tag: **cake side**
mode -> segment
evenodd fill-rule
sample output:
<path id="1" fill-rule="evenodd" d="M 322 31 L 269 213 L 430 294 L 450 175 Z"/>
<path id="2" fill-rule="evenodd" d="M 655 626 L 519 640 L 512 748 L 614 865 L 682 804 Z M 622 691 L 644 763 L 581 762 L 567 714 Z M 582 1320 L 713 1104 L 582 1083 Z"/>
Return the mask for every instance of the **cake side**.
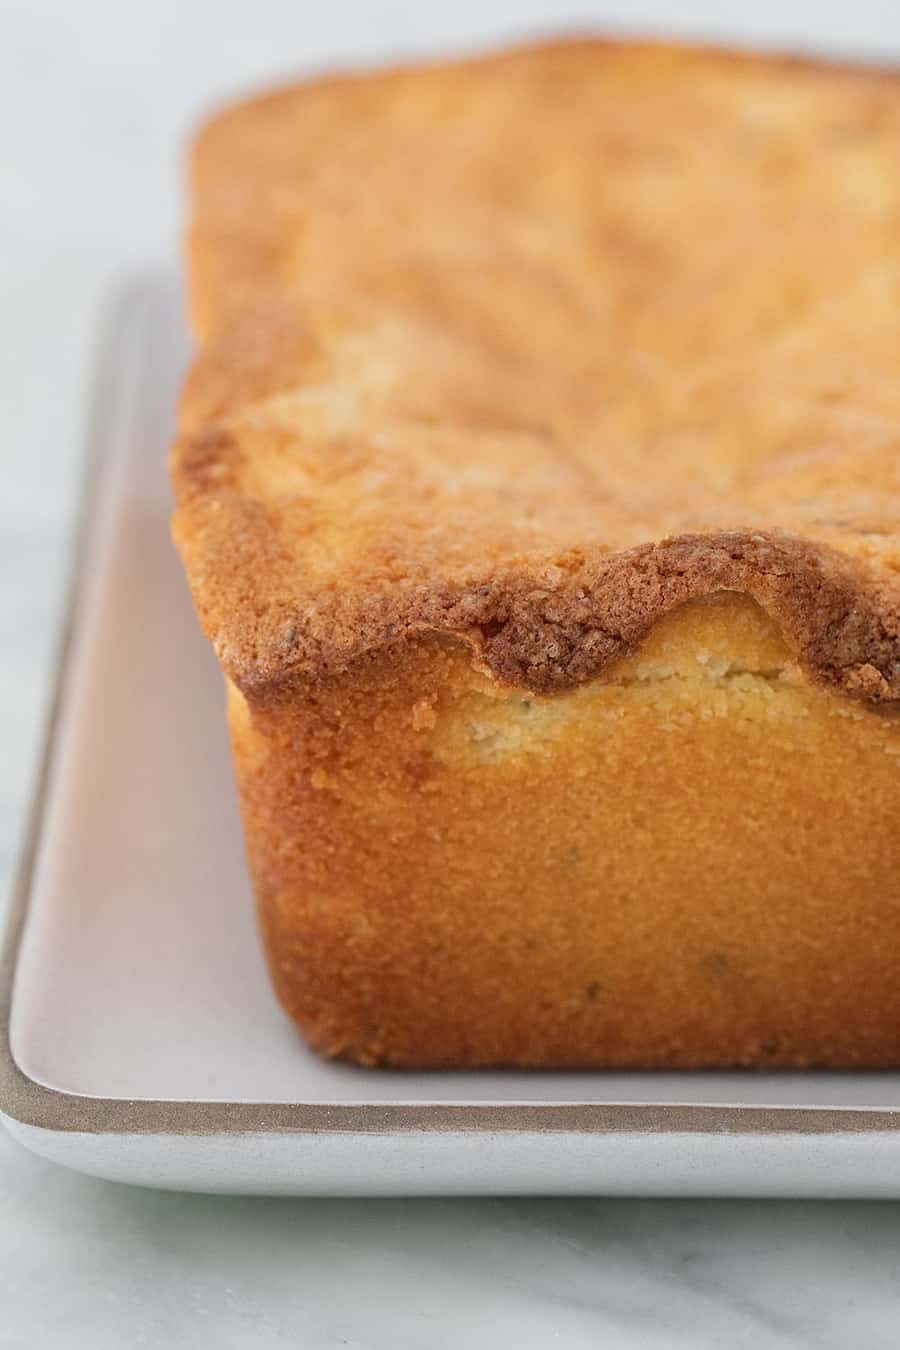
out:
<path id="1" fill-rule="evenodd" d="M 900 722 L 811 686 L 765 612 L 745 598 L 720 594 L 676 609 L 602 682 L 550 697 L 505 687 L 473 670 L 465 649 L 446 639 L 425 638 L 396 657 L 378 653 L 351 673 L 298 693 L 292 701 L 257 709 L 231 686 L 230 719 L 251 865 L 272 976 L 281 1001 L 314 1047 L 330 1055 L 405 1068 L 498 1065 L 571 1067 L 882 1067 L 900 1064 L 900 961 L 895 940 L 900 839 L 897 829 Z"/>
<path id="2" fill-rule="evenodd" d="M 862 700 L 891 706 L 900 696 L 900 394 L 896 321 L 900 296 L 900 81 L 880 73 L 678 47 L 588 42 L 521 50 L 479 62 L 321 82 L 247 104 L 210 125 L 197 147 L 193 260 L 203 350 L 187 387 L 172 468 L 178 500 L 176 531 L 202 621 L 230 678 L 255 698 L 275 698 L 427 632 L 455 634 L 497 680 L 546 693 L 596 680 L 676 604 L 722 588 L 752 595 L 775 617 L 809 677 Z"/>

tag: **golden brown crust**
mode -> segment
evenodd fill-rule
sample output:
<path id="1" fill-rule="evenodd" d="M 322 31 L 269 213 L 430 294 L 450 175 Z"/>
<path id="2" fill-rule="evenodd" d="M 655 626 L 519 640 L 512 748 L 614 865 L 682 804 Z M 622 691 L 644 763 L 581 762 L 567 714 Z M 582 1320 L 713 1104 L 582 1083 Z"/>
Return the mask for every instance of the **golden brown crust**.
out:
<path id="1" fill-rule="evenodd" d="M 900 281 L 900 80 L 878 73 L 680 47 L 582 42 L 519 50 L 483 61 L 322 82 L 273 94 L 224 114 L 206 129 L 195 153 L 194 307 L 204 348 L 187 387 L 173 469 L 179 507 L 175 528 L 203 622 L 231 679 L 261 698 L 300 681 L 329 677 L 379 648 L 430 631 L 456 634 L 499 679 L 536 690 L 563 690 L 598 676 L 676 604 L 718 589 L 744 591 L 768 608 L 812 677 L 868 702 L 900 700 L 900 361 L 896 337 Z"/>

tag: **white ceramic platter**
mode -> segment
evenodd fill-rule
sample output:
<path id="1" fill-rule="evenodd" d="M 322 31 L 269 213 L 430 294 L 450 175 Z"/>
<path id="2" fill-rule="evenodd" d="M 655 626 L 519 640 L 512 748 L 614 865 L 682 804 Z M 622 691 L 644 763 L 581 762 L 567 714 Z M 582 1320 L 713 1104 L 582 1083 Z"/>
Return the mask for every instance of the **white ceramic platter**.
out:
<path id="1" fill-rule="evenodd" d="M 219 673 L 195 622 L 180 567 L 169 540 L 165 454 L 187 346 L 174 287 L 153 278 L 130 285 L 113 310 L 99 364 L 88 511 L 48 748 L 10 920 L 0 982 L 0 1100 L 7 1126 L 27 1147 L 74 1168 L 115 1179 L 183 1189 L 291 1194 L 544 1193 L 900 1195 L 900 1074 L 396 1073 L 331 1064 L 308 1052 L 273 1000 L 259 949 L 230 767 Z"/>

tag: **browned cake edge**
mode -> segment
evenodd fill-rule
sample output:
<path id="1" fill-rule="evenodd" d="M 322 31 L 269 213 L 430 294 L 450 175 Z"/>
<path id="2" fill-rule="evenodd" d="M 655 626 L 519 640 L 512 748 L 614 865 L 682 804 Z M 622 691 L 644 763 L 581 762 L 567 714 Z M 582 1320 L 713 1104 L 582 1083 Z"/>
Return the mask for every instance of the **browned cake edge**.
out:
<path id="1" fill-rule="evenodd" d="M 401 645 L 427 632 L 452 634 L 471 645 L 481 665 L 500 681 L 542 693 L 570 689 L 600 676 L 611 663 L 634 650 L 659 618 L 684 602 L 718 591 L 746 592 L 775 618 L 810 679 L 869 704 L 888 705 L 900 702 L 900 587 L 878 581 L 865 564 L 798 536 L 750 529 L 678 536 L 613 554 L 595 547 L 545 559 L 542 566 L 503 569 L 478 585 L 445 585 L 438 577 L 426 587 L 355 586 L 351 608 L 342 596 L 339 615 L 323 605 L 312 622 L 303 615 L 303 603 L 277 602 L 260 618 L 249 607 L 231 608 L 229 585 L 194 587 L 202 622 L 227 675 L 246 693 L 261 699 L 276 695 L 279 688 L 337 675 L 383 647 Z M 235 567 L 235 556 L 227 556 L 228 537 L 214 542 L 190 520 L 192 498 L 227 495 L 227 438 L 199 436 L 174 447 L 172 469 L 179 503 L 174 530 L 190 576 L 227 576 Z M 232 502 L 230 507 L 242 515 L 239 550 L 245 569 L 264 562 L 269 523 Z"/>

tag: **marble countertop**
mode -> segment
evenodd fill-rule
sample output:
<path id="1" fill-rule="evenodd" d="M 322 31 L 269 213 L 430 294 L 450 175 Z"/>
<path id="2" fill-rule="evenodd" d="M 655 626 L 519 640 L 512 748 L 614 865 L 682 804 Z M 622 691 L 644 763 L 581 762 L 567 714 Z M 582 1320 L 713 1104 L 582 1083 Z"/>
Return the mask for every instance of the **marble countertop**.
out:
<path id="1" fill-rule="evenodd" d="M 25 1153 L 0 1130 L 0 1347 L 294 1347 L 387 1350 L 496 1347 L 706 1347 L 894 1349 L 900 1317 L 900 1207 L 888 1203 L 484 1200 L 381 1202 L 280 1201 L 182 1196 L 119 1187 L 70 1174 Z M 176 257 L 181 224 L 180 155 L 185 135 L 203 111 L 235 91 L 306 68 L 456 47 L 514 33 L 594 23 L 766 40 L 900 60 L 900 9 L 893 0 L 857 0 L 852 6 L 799 0 L 568 3 L 545 0 L 460 0 L 439 7 L 407 0 L 241 0 L 217 7 L 203 0 L 158 0 L 144 7 L 102 0 L 7 0 L 0 10 L 0 453 L 4 470 L 0 509 L 0 880 L 7 893 L 44 711 L 76 497 L 87 375 L 97 312 L 111 279 L 138 263 Z"/>

